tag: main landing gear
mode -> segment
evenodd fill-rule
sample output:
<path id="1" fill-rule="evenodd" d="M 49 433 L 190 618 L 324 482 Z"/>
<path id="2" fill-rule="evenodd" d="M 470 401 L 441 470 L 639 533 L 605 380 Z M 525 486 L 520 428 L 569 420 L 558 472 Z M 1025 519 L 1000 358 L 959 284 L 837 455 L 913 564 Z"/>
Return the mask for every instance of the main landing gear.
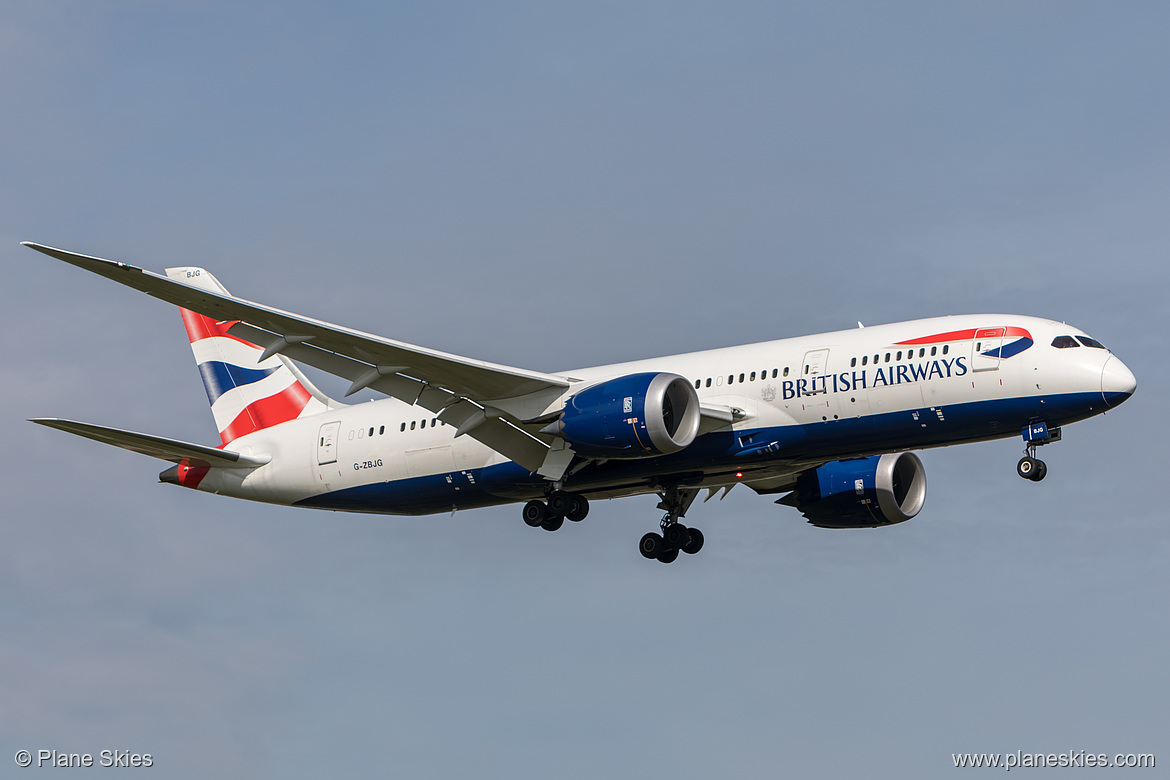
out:
<path id="1" fill-rule="evenodd" d="M 643 536 L 639 545 L 640 552 L 646 559 L 655 559 L 663 563 L 673 563 L 681 552 L 693 555 L 703 549 L 704 537 L 700 530 L 683 526 L 679 521 L 694 500 L 698 491 L 693 489 L 676 487 L 659 494 L 663 499 L 658 508 L 665 509 L 666 513 L 660 523 L 661 533 L 650 532 Z"/>
<path id="2" fill-rule="evenodd" d="M 547 503 L 537 500 L 529 501 L 521 511 L 525 523 L 532 527 L 541 527 L 548 531 L 555 531 L 561 528 L 565 519 L 575 522 L 583 520 L 589 512 L 589 505 L 587 499 L 579 494 L 556 490 L 549 494 Z"/>
<path id="3" fill-rule="evenodd" d="M 1061 431 L 1059 427 L 1049 429 L 1046 423 L 1041 421 L 1025 427 L 1022 432 L 1026 446 L 1024 451 L 1025 455 L 1017 464 L 1017 472 L 1020 477 L 1036 482 L 1043 480 L 1047 473 L 1047 467 L 1044 462 L 1035 457 L 1037 447 L 1061 440 Z"/>

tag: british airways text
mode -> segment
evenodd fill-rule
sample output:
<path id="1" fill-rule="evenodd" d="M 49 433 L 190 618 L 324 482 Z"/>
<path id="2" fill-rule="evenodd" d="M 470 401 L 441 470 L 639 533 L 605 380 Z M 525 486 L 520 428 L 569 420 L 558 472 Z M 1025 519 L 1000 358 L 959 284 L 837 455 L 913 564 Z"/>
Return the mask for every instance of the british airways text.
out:
<path id="1" fill-rule="evenodd" d="M 785 400 L 829 392 L 847 392 L 851 390 L 873 388 L 919 381 L 964 376 L 968 371 L 964 355 L 953 359 L 936 360 L 925 363 L 914 363 L 894 365 L 873 369 L 830 374 L 808 379 L 786 380 L 782 382 L 782 398 Z"/>

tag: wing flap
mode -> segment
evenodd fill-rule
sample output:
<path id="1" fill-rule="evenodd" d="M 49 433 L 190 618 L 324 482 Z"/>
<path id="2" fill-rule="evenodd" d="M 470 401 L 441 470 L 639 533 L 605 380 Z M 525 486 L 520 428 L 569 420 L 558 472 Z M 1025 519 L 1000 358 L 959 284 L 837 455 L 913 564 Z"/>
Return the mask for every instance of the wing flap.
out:
<path id="1" fill-rule="evenodd" d="M 114 428 L 58 418 L 36 418 L 28 421 L 131 451 L 183 465 L 225 468 L 254 468 L 266 464 L 270 459 L 252 457 L 207 446 Z"/>

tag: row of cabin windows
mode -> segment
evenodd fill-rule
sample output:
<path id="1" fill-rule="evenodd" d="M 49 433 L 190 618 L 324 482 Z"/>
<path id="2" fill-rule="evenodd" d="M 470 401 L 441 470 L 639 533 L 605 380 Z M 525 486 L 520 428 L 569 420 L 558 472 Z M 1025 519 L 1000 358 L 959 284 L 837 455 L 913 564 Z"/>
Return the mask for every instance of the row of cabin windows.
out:
<path id="1" fill-rule="evenodd" d="M 447 425 L 435 418 L 431 418 L 430 423 L 430 427 L 436 427 L 439 425 Z M 427 420 L 423 419 L 419 424 L 419 427 L 425 429 L 427 426 Z M 416 421 L 411 421 L 409 424 L 410 430 L 416 430 Z M 403 422 L 400 427 L 400 431 L 406 431 L 407 422 Z"/>
<path id="2" fill-rule="evenodd" d="M 884 362 L 888 363 L 892 360 L 902 360 L 904 355 L 907 360 L 915 358 L 915 349 L 893 353 L 885 353 Z M 771 378 L 786 377 L 791 373 L 789 367 L 785 367 L 781 370 L 775 368 L 770 370 Z M 738 374 L 738 383 L 757 381 L 757 371 L 749 374 L 742 373 Z M 695 380 L 694 387 L 698 389 L 703 387 L 710 388 L 713 382 L 712 378 Z M 737 375 L 732 374 L 727 376 L 727 384 L 734 384 L 737 380 Z M 758 373 L 759 380 L 768 379 L 769 371 L 765 370 Z M 860 365 L 864 366 L 869 364 L 869 355 L 862 356 Z M 939 348 L 935 346 L 930 348 L 930 356 L 936 356 L 939 352 Z M 926 356 L 926 348 L 919 348 L 917 357 L 922 358 Z M 872 361 L 875 365 L 881 362 L 881 354 L 875 354 Z M 856 367 L 859 359 L 854 356 L 851 360 L 851 367 Z M 943 345 L 942 350 L 943 355 L 949 354 L 949 345 Z M 716 386 L 723 383 L 722 376 L 714 379 Z M 805 374 L 809 374 L 810 366 L 806 365 L 803 370 Z"/>
<path id="3" fill-rule="evenodd" d="M 408 422 L 410 430 L 415 430 L 418 428 L 424 429 L 428 427 L 428 420 L 424 419 L 420 421 L 416 420 Z M 371 437 L 375 435 L 375 427 L 369 427 L 368 432 L 364 429 L 358 429 L 356 433 L 358 438 L 362 438 L 366 435 Z M 436 418 L 431 418 L 429 422 L 432 428 L 441 425 L 446 425 L 446 423 L 440 421 Z M 384 425 L 378 427 L 377 431 L 378 435 L 384 435 L 386 429 Z M 403 421 L 400 426 L 400 432 L 406 432 L 408 423 Z"/>
<path id="4" fill-rule="evenodd" d="M 888 352 L 884 354 L 884 363 L 903 360 L 904 355 L 906 360 L 910 360 L 915 358 L 915 350 L 911 349 L 904 352 L 900 351 L 893 353 Z M 925 347 L 917 349 L 917 358 L 923 358 L 927 356 L 927 352 Z M 934 357 L 939 354 L 939 349 L 936 345 L 930 348 L 930 356 Z M 865 366 L 869 364 L 869 355 L 864 355 L 861 359 L 860 365 Z M 881 354 L 875 354 L 872 361 L 875 365 L 881 362 Z M 949 345 L 944 345 L 941 350 L 941 354 L 945 355 L 949 354 Z M 851 367 L 855 367 L 859 364 L 856 357 L 851 359 Z"/>
<path id="5" fill-rule="evenodd" d="M 709 378 L 705 380 L 699 379 L 695 380 L 694 385 L 696 389 L 703 387 L 711 387 L 713 382 L 718 386 L 723 384 L 723 377 L 716 377 L 715 379 Z M 738 382 L 743 383 L 757 380 L 757 372 L 751 372 L 750 375 L 743 373 L 738 374 Z M 758 372 L 758 377 L 761 381 L 768 378 L 769 370 Z M 736 381 L 736 374 L 730 374 L 727 378 L 727 384 L 734 384 Z M 771 377 L 776 378 L 781 375 L 780 370 L 775 368 L 771 370 Z M 784 367 L 782 373 L 783 377 L 787 377 L 790 372 L 790 368 Z"/>

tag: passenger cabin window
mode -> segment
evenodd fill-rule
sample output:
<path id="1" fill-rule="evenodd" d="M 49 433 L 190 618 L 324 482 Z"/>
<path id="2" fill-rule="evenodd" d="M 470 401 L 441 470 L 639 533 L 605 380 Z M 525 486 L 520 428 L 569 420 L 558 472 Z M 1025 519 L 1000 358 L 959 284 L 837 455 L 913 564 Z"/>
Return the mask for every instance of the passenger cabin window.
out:
<path id="1" fill-rule="evenodd" d="M 773 369 L 772 372 L 772 378 L 777 378 L 778 374 L 778 369 Z"/>
<path id="2" fill-rule="evenodd" d="M 932 357 L 937 355 L 937 346 L 931 348 L 931 355 Z"/>
<path id="3" fill-rule="evenodd" d="M 1076 336 L 1077 340 L 1086 347 L 1102 349 L 1106 349 L 1106 347 L 1101 343 L 1087 336 Z"/>
<path id="4" fill-rule="evenodd" d="M 756 379 L 756 372 L 752 371 L 750 375 L 750 381 L 755 381 Z"/>
<path id="5" fill-rule="evenodd" d="M 410 427 L 411 431 L 416 429 L 417 421 L 411 421 Z"/>
<path id="6" fill-rule="evenodd" d="M 855 357 L 851 359 L 851 368 L 856 366 L 857 365 L 857 361 L 856 357 Z"/>
<path id="7" fill-rule="evenodd" d="M 948 354 L 949 352 L 949 345 L 944 345 L 942 351 L 944 355 Z"/>
<path id="8" fill-rule="evenodd" d="M 742 373 L 740 373 L 738 381 L 742 384 L 745 380 L 745 375 Z"/>
<path id="9" fill-rule="evenodd" d="M 1058 336 L 1052 341 L 1051 346 L 1060 349 L 1071 348 L 1075 348 L 1080 346 L 1076 340 L 1072 336 L 1062 335 L 1063 336 Z"/>
<path id="10" fill-rule="evenodd" d="M 783 376 L 787 377 L 789 374 L 789 369 L 790 368 L 786 367 L 783 370 Z"/>
<path id="11" fill-rule="evenodd" d="M 705 386 L 708 388 L 711 387 L 712 382 L 711 378 L 707 378 L 705 382 Z"/>
<path id="12" fill-rule="evenodd" d="M 862 366 L 866 366 L 868 363 L 868 355 L 866 355 L 862 357 Z"/>
<path id="13" fill-rule="evenodd" d="M 406 423 L 402 422 L 400 427 L 400 431 L 403 432 L 406 430 Z"/>

